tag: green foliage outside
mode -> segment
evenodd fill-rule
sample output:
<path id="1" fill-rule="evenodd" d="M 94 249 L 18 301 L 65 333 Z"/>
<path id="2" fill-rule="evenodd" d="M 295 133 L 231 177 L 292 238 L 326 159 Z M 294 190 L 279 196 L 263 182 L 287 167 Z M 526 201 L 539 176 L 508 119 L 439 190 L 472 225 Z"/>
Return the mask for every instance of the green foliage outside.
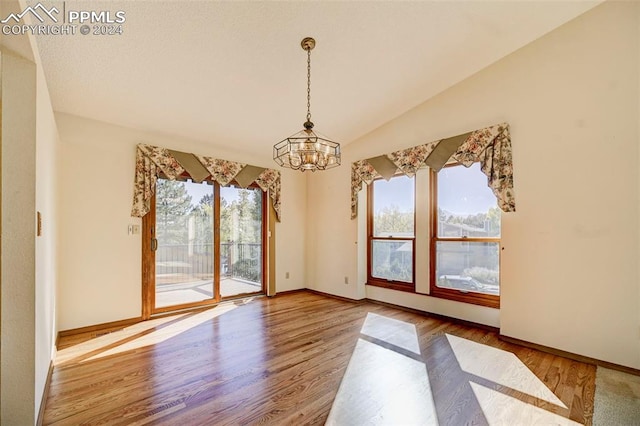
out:
<path id="1" fill-rule="evenodd" d="M 213 194 L 205 194 L 200 200 L 196 206 L 194 206 L 189 214 L 190 218 L 193 222 L 194 236 L 194 242 L 196 250 L 199 254 L 212 254 L 213 230 Z"/>
<path id="2" fill-rule="evenodd" d="M 258 243 L 261 241 L 262 211 L 262 191 L 258 190 L 237 189 L 238 199 L 234 200 L 230 203 L 221 197 L 221 208 L 220 229 L 221 241 L 226 242 L 231 241 L 241 243 Z"/>
<path id="3" fill-rule="evenodd" d="M 214 231 L 213 226 L 213 194 L 206 194 L 194 205 L 184 182 L 159 179 L 157 183 L 156 223 L 157 229 L 157 237 L 161 246 L 191 246 L 195 255 L 212 255 Z M 220 202 L 220 237 L 223 258 L 228 255 L 229 245 L 233 244 L 235 256 L 241 256 L 239 246 L 248 243 L 261 243 L 262 235 L 262 190 L 237 189 L 237 197 L 231 201 L 221 197 Z M 234 273 L 239 273 L 241 277 L 249 280 L 259 282 L 261 273 L 261 259 L 228 259 L 232 264 Z M 244 250 L 244 254 L 254 251 Z"/>
<path id="4" fill-rule="evenodd" d="M 374 235 L 379 236 L 386 236 L 391 235 L 396 236 L 409 235 L 413 235 L 414 229 L 414 216 L 413 212 L 403 212 L 395 205 L 385 207 L 374 216 Z"/>
<path id="5" fill-rule="evenodd" d="M 161 244 L 165 245 L 178 244 L 185 244 L 187 237 L 187 218 L 192 209 L 191 201 L 192 197 L 187 193 L 185 183 L 181 182 L 159 179 L 157 183 L 156 192 L 156 210 L 157 238 Z"/>
<path id="6" fill-rule="evenodd" d="M 193 221 L 194 235 L 192 237 L 195 244 L 213 244 L 213 194 L 205 194 L 196 205 L 192 205 L 192 198 L 188 193 L 184 182 L 159 179 L 157 185 L 157 194 L 156 215 L 158 239 L 164 244 L 189 244 L 188 228 L 189 221 Z M 220 201 L 220 236 L 222 242 L 257 243 L 261 242 L 262 198 L 261 190 L 237 189 L 238 198 L 230 202 L 222 197 Z"/>
<path id="7" fill-rule="evenodd" d="M 251 259 L 244 258 L 236 261 L 233 266 L 233 270 L 235 271 L 235 276 L 249 281 L 256 282 L 261 282 L 261 264 Z"/>

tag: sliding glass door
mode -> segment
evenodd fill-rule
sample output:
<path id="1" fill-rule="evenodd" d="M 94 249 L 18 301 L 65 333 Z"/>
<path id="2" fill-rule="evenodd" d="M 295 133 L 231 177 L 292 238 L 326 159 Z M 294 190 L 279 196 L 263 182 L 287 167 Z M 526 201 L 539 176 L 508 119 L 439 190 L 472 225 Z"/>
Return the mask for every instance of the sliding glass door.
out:
<path id="1" fill-rule="evenodd" d="M 265 199 L 262 191 L 258 188 L 221 187 L 214 182 L 195 183 L 189 180 L 177 181 L 158 178 L 154 207 L 143 220 L 143 317 L 147 318 L 156 313 L 215 303 L 223 299 L 248 294 L 264 293 Z"/>

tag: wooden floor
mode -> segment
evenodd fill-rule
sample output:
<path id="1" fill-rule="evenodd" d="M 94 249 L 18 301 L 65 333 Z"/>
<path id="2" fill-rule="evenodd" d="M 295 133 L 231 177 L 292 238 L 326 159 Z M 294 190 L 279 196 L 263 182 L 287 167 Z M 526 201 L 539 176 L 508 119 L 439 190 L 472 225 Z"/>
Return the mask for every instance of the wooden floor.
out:
<path id="1" fill-rule="evenodd" d="M 304 291 L 280 296 L 227 303 L 206 311 L 156 319 L 99 336 L 79 335 L 61 338 L 46 405 L 44 424 L 66 425 L 95 424 L 133 425 L 316 424 L 438 424 L 443 425 L 482 424 L 573 423 L 592 424 L 595 367 L 500 341 L 495 333 L 368 302 L 361 303 L 342 301 Z"/>

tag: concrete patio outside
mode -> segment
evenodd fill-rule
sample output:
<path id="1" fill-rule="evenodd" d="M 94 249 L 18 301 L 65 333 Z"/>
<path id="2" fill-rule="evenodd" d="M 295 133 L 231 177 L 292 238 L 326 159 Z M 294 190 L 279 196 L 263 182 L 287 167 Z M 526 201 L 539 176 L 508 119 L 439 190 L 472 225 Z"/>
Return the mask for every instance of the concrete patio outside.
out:
<path id="1" fill-rule="evenodd" d="M 213 287 L 211 279 L 193 279 L 189 281 L 166 283 L 158 283 L 156 286 L 156 308 L 196 302 L 213 298 Z M 262 292 L 262 285 L 258 283 L 231 277 L 222 277 L 220 284 L 220 292 L 222 298 L 243 294 L 253 294 Z"/>

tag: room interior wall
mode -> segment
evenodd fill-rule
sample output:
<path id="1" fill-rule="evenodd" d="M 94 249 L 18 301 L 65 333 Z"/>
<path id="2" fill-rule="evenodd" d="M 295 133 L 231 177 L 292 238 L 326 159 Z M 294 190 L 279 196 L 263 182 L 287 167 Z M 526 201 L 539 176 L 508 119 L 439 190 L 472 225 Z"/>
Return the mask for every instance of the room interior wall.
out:
<path id="1" fill-rule="evenodd" d="M 23 196 L 31 198 L 33 194 L 20 187 L 13 188 L 16 179 L 29 183 L 32 176 L 28 171 L 32 160 L 30 156 L 35 154 L 35 208 L 31 211 L 23 208 L 20 213 L 22 219 L 29 222 L 29 236 L 24 236 L 23 242 L 33 237 L 35 244 L 35 283 L 34 292 L 20 300 L 28 306 L 12 303 L 12 309 L 23 311 L 26 316 L 34 313 L 33 334 L 27 332 L 31 326 L 29 320 L 22 323 L 19 329 L 23 340 L 33 338 L 33 364 L 23 362 L 31 358 L 20 353 L 18 362 L 25 368 L 33 369 L 34 381 L 34 400 L 18 395 L 23 403 L 24 416 L 38 416 L 50 365 L 54 356 L 57 331 L 56 321 L 57 243 L 56 169 L 58 135 L 47 85 L 34 38 L 30 35 L 2 36 L 2 49 L 5 54 L 21 58 L 20 64 L 30 71 L 20 77 L 21 86 L 14 86 L 17 80 L 10 78 L 4 83 L 11 86 L 9 93 L 13 93 L 2 108 L 12 116 L 6 126 L 22 126 L 22 132 L 35 131 L 35 150 L 31 151 L 25 139 L 24 148 L 20 158 L 14 158 L 10 155 L 5 159 L 20 170 L 16 175 L 6 177 L 10 191 L 18 189 Z M 28 115 L 24 114 L 25 102 L 31 100 L 26 91 L 35 93 L 35 128 L 28 130 L 33 123 Z M 2 16 L 11 11 L 18 12 L 26 6 L 16 1 L 2 3 Z M 25 264 L 9 263 L 10 272 L 30 277 L 31 264 L 26 272 L 21 269 Z M 36 211 L 41 213 L 43 231 L 40 237 L 32 236 L 36 221 Z M 14 60 L 6 63 L 8 76 L 15 72 Z M 5 346 L 10 347 L 15 345 L 9 335 L 2 339 Z M 31 287 L 9 282 L 8 286 L 23 286 L 25 290 Z M 14 406 L 11 410 L 19 414 L 20 410 Z M 9 142 L 16 143 L 9 132 Z M 22 149 L 23 140 L 16 145 Z M 18 96 L 18 90 L 25 91 Z M 15 392 L 8 393 L 15 396 Z"/>
<path id="2" fill-rule="evenodd" d="M 36 282 L 35 297 L 36 309 L 35 313 L 36 339 L 35 349 L 36 353 L 35 390 L 37 397 L 44 394 L 50 364 L 55 355 L 57 331 L 56 295 L 57 291 L 57 243 L 58 239 L 57 226 L 58 207 L 56 203 L 58 134 L 48 89 L 42 68 L 38 61 L 37 66 L 37 95 L 36 112 L 37 116 L 36 137 L 36 209 L 41 215 L 41 235 L 36 238 Z M 36 413 L 38 412 L 41 399 L 36 399 Z"/>
<path id="3" fill-rule="evenodd" d="M 2 344 L 0 348 L 0 423 L 10 425 L 34 424 L 37 399 L 35 392 L 36 338 L 35 312 L 36 306 L 36 248 L 35 244 L 36 162 L 36 68 L 34 63 L 3 48 L 1 55 L 1 84 L 2 120 L 1 131 L 2 143 L 1 162 L 2 196 L 1 207 L 2 233 L 0 253 L 1 273 L 0 281 L 1 285 L 1 328 Z"/>
<path id="4" fill-rule="evenodd" d="M 309 233 L 307 251 L 317 266 L 309 265 L 309 288 L 351 298 L 361 297 L 362 273 L 358 268 L 358 220 L 350 221 L 349 208 L 350 162 L 452 136 L 505 121 L 511 124 L 517 212 L 502 215 L 501 310 L 497 310 L 366 286 L 366 297 L 500 327 L 503 335 L 635 368 L 640 368 L 639 273 L 636 265 L 639 253 L 639 87 L 639 3 L 630 2 L 606 2 L 344 147 L 342 167 L 309 177 L 308 194 L 314 194 L 316 208 L 308 210 L 309 221 L 318 225 Z M 343 276 L 352 278 L 345 286 Z"/>
<path id="5" fill-rule="evenodd" d="M 638 98 L 638 106 L 637 117 L 638 131 L 639 145 L 640 143 L 640 95 Z M 640 29 L 638 29 L 637 33 L 638 47 L 638 56 L 640 59 Z M 638 23 L 640 21 L 640 6 L 636 11 Z M 640 309 L 637 309 L 637 315 L 638 317 L 637 322 L 640 326 Z M 638 306 L 640 306 L 640 284 L 638 287 Z M 638 86 L 640 92 L 640 73 L 638 73 Z M 640 278 L 640 261 L 637 262 L 639 270 L 638 275 Z M 638 351 L 640 354 L 640 338 L 638 341 Z M 640 242 L 640 226 L 638 227 L 639 237 L 638 236 Z M 638 150 L 638 155 L 640 156 L 640 147 Z M 637 219 L 640 221 L 640 214 Z M 638 197 L 640 203 L 640 193 Z M 640 172 L 638 177 L 640 180 Z M 639 185 L 639 191 L 640 189 L 640 183 Z M 640 210 L 640 204 L 639 206 L 639 212 Z M 639 165 L 640 163 L 640 158 L 639 159 Z M 640 329 L 639 332 L 640 335 Z"/>
<path id="6" fill-rule="evenodd" d="M 141 235 L 127 235 L 128 224 L 140 224 L 142 220 L 130 217 L 135 161 L 135 147 L 137 143 L 144 143 L 266 167 L 273 167 L 270 145 L 265 150 L 269 158 L 248 155 L 200 142 L 140 131 L 60 113 L 56 113 L 60 139 L 59 222 L 60 226 L 59 277 L 59 330 L 65 330 L 125 319 L 140 317 L 141 310 Z M 298 173 L 282 169 L 282 221 L 276 224 L 276 292 L 305 287 L 305 240 L 306 190 L 305 178 Z"/>
<path id="7" fill-rule="evenodd" d="M 283 206 L 282 221 L 276 224 L 276 293 L 306 288 L 306 239 L 308 224 L 305 219 L 307 214 L 307 179 L 306 174 L 302 174 L 298 171 L 283 169 L 268 160 L 264 165 L 282 172 L 283 198 Z"/>

